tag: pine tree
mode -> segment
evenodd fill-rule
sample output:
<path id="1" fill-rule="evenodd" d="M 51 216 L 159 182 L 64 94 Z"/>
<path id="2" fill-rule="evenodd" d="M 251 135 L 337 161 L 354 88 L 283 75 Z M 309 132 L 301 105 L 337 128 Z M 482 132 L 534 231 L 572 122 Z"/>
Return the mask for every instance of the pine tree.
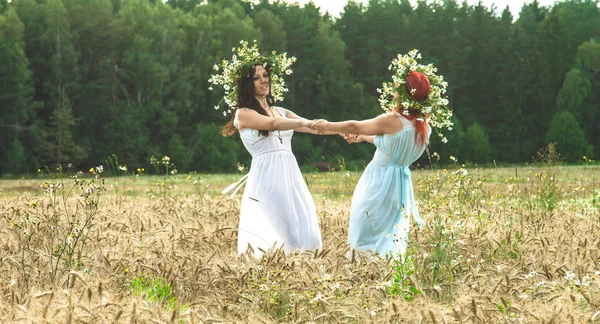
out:
<path id="1" fill-rule="evenodd" d="M 75 142 L 73 134 L 73 130 L 77 123 L 73 115 L 73 110 L 69 99 L 64 88 L 61 93 L 61 105 L 55 110 L 51 116 L 47 127 L 44 133 L 44 141 L 40 143 L 39 150 L 44 157 L 44 161 L 46 165 L 62 164 L 69 163 L 77 163 L 84 160 L 87 155 L 86 150 Z"/>

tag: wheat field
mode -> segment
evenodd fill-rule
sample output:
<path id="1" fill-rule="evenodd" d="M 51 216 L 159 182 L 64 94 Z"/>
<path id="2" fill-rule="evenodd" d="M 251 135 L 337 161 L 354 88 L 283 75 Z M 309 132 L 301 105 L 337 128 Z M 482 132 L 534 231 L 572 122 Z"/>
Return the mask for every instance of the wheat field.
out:
<path id="1" fill-rule="evenodd" d="M 415 170 L 412 174 L 415 193 L 426 228 L 411 228 L 409 250 L 404 260 L 397 258 L 382 259 L 365 253 L 350 253 L 346 240 L 352 191 L 362 172 L 343 170 L 304 174 L 316 202 L 323 239 L 323 250 L 286 255 L 275 249 L 257 261 L 250 256 L 237 256 L 236 231 L 239 213 L 240 193 L 232 199 L 218 192 L 241 175 L 152 175 L 108 177 L 94 169 L 79 174 L 60 169 L 35 179 L 0 180 L 0 322 L 22 323 L 244 323 L 584 323 L 600 321 L 600 166 L 591 164 L 573 167 L 540 164 L 515 168 L 480 168 L 455 165 L 449 169 Z"/>

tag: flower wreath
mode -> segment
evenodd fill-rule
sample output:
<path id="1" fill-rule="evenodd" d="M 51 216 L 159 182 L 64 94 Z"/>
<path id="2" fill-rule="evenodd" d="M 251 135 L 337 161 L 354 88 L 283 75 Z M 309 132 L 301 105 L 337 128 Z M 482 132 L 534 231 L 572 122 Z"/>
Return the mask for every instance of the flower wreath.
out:
<path id="1" fill-rule="evenodd" d="M 386 112 L 390 112 L 399 105 L 402 109 L 402 113 L 408 115 L 408 108 L 413 108 L 417 113 L 417 118 L 426 118 L 432 127 L 452 129 L 453 124 L 451 120 L 452 112 L 448 106 L 449 100 L 442 97 L 446 92 L 447 84 L 444 80 L 442 75 L 436 75 L 437 69 L 433 64 L 425 65 L 418 64 L 417 60 L 422 58 L 418 50 L 414 49 L 406 55 L 399 54 L 391 63 L 388 69 L 394 71 L 391 82 L 384 82 L 383 87 L 376 90 L 380 93 L 379 103 L 382 109 Z M 407 88 L 407 75 L 413 71 L 420 72 L 426 75 L 430 83 L 430 91 L 427 98 L 418 101 L 413 98 L 414 88 L 410 94 Z M 441 138 L 445 144 L 447 140 L 438 130 L 438 134 Z M 393 97 L 397 92 L 397 97 Z"/>
<path id="2" fill-rule="evenodd" d="M 213 70 L 221 73 L 211 75 L 208 81 L 211 83 L 209 90 L 213 90 L 212 85 L 222 85 L 224 90 L 224 95 L 222 100 L 214 107 L 217 111 L 224 100 L 229 108 L 222 113 L 225 117 L 237 108 L 237 95 L 238 83 L 243 76 L 247 76 L 255 65 L 269 66 L 271 71 L 270 86 L 270 92 L 274 101 L 283 101 L 283 93 L 288 91 L 284 80 L 281 76 L 284 74 L 289 75 L 293 73 L 291 66 L 297 59 L 294 57 L 288 57 L 287 53 L 277 54 L 276 51 L 272 51 L 271 56 L 262 56 L 254 39 L 252 47 L 248 47 L 248 42 L 243 40 L 239 42 L 243 47 L 232 48 L 233 55 L 231 61 L 223 60 L 220 67 L 215 64 Z"/>

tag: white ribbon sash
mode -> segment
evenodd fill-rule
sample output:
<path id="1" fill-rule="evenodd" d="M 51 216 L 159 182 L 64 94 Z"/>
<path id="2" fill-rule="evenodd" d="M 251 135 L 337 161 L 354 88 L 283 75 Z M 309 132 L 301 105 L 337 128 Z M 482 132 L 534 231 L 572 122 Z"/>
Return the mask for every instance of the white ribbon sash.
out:
<path id="1" fill-rule="evenodd" d="M 231 184 L 227 187 L 220 193 L 225 194 L 226 194 L 230 191 L 234 189 L 235 189 L 230 196 L 230 198 L 233 198 L 240 188 L 242 188 L 246 182 L 248 177 L 248 174 L 247 174 L 241 178 L 237 181 Z"/>

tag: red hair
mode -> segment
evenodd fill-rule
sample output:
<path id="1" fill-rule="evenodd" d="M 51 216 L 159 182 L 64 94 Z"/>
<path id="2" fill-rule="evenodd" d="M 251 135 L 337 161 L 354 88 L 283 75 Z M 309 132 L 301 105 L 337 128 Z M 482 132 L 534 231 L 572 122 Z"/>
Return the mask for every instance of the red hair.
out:
<path id="1" fill-rule="evenodd" d="M 407 75 L 406 82 L 406 89 L 409 95 L 411 95 L 415 100 L 420 101 L 428 98 L 430 90 L 430 82 L 427 76 L 421 72 L 413 71 Z M 427 128 L 427 123 L 423 114 L 410 106 L 408 110 L 408 115 L 404 114 L 401 115 L 409 120 L 416 120 L 415 124 L 416 138 L 417 143 L 422 145 L 425 144 L 428 137 Z M 400 107 L 398 107 L 399 111 Z"/>
<path id="2" fill-rule="evenodd" d="M 427 123 L 425 119 L 421 117 L 419 117 L 409 109 L 409 113 L 408 115 L 404 114 L 402 114 L 403 117 L 411 121 L 416 119 L 415 125 L 416 139 L 417 144 L 423 145 L 425 144 L 428 137 L 427 127 Z"/>
<path id="3" fill-rule="evenodd" d="M 407 75 L 406 80 L 407 81 L 406 86 L 408 94 L 411 94 L 412 90 L 416 91 L 412 95 L 413 98 L 418 101 L 424 100 L 428 97 L 430 90 L 430 82 L 428 78 L 425 74 L 416 71 L 412 71 Z"/>

